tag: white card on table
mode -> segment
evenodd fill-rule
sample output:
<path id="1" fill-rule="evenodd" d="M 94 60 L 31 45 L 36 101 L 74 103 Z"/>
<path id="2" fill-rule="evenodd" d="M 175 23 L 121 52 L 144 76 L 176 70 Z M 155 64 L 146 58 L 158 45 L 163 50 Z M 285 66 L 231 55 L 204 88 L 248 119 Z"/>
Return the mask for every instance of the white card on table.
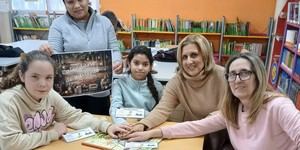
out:
<path id="1" fill-rule="evenodd" d="M 116 117 L 132 118 L 144 118 L 145 113 L 144 109 L 136 108 L 120 108 L 116 110 Z"/>
<path id="2" fill-rule="evenodd" d="M 82 139 L 88 137 L 95 135 L 95 133 L 89 126 L 88 128 L 84 128 L 84 129 L 77 130 L 70 132 L 67 133 L 63 135 L 64 140 L 67 142 L 71 142 Z"/>
<path id="3" fill-rule="evenodd" d="M 157 142 L 153 142 L 149 141 L 150 142 L 126 142 L 125 144 L 125 148 L 158 148 L 158 144 Z"/>

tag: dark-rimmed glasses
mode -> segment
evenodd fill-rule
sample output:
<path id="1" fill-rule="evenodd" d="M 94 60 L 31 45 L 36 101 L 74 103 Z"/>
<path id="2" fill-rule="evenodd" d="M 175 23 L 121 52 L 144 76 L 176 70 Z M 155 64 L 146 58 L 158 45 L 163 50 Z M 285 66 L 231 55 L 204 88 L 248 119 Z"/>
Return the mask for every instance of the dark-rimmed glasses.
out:
<path id="1" fill-rule="evenodd" d="M 240 73 L 232 72 L 225 74 L 225 78 L 228 82 L 232 82 L 235 81 L 237 76 L 239 76 L 239 78 L 242 82 L 243 81 L 250 79 L 250 77 L 253 72 L 249 70 L 241 70 L 243 71 L 238 72 Z"/>

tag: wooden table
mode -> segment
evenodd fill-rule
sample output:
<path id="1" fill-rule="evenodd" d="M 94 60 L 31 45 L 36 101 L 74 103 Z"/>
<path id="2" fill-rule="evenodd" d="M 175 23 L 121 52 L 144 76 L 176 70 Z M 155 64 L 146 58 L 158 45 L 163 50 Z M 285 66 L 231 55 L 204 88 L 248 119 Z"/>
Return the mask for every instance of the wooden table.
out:
<path id="1" fill-rule="evenodd" d="M 177 139 L 173 139 L 169 140 L 165 139 L 159 143 L 159 150 L 183 150 L 181 149 L 190 150 L 202 150 L 203 145 L 204 137 L 200 136 L 202 137 L 191 138 Z M 96 150 L 98 149 L 94 148 L 82 145 L 81 142 L 87 139 L 83 139 L 81 140 L 68 143 L 65 142 L 61 139 L 48 144 L 50 145 L 43 146 L 38 148 L 38 150 L 60 150 L 58 149 L 65 150 Z M 102 119 L 110 121 L 111 120 L 110 117 L 106 116 L 96 116 Z M 174 122 L 166 122 L 162 124 L 162 126 L 166 126 L 174 124 L 177 124 Z"/>

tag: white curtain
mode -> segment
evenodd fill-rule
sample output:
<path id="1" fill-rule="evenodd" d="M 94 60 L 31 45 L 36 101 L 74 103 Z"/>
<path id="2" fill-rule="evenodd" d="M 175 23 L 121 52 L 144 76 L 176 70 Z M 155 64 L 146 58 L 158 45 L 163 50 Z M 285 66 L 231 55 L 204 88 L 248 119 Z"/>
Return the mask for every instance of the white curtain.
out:
<path id="1" fill-rule="evenodd" d="M 54 12 L 52 11 L 59 12 L 65 12 L 65 7 L 63 3 L 63 0 L 12 0 L 12 9 L 15 10 L 47 10 L 47 8 L 49 12 Z M 101 0 L 89 0 L 91 3 L 91 7 L 96 10 L 98 11 L 100 10 L 99 7 L 100 7 L 99 2 Z"/>
<path id="2" fill-rule="evenodd" d="M 46 8 L 46 0 L 12 0 L 12 9 L 15 10 L 46 10 L 47 6 Z"/>

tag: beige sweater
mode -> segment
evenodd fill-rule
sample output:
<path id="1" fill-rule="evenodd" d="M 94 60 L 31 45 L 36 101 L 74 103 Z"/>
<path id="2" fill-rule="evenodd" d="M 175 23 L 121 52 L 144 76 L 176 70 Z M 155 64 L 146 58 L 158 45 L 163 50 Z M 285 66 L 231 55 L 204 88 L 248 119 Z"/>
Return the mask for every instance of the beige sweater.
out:
<path id="1" fill-rule="evenodd" d="M 76 109 L 68 104 L 58 93 L 53 90 L 50 91 L 48 95 L 39 102 L 35 101 L 27 92 L 23 86 L 19 85 L 11 89 L 7 90 L 0 94 L 0 149 L 6 150 L 7 149 L 31 149 L 48 144 L 52 141 L 58 139 L 58 133 L 54 130 L 50 128 L 56 121 L 65 123 L 68 127 L 76 129 L 90 127 L 97 131 L 105 132 L 110 124 L 109 122 L 99 120 L 89 113 L 82 113 L 80 109 Z"/>
<path id="2" fill-rule="evenodd" d="M 165 89 L 162 97 L 159 103 L 150 113 L 147 117 L 139 122 L 151 128 L 155 127 L 166 121 L 169 116 L 173 111 L 177 105 L 182 104 L 185 113 L 184 118 L 185 121 L 197 120 L 206 117 L 210 113 L 217 110 L 218 104 L 222 99 L 225 92 L 225 87 L 226 81 L 224 78 L 224 68 L 220 66 L 216 65 L 210 73 L 203 78 L 202 76 L 200 80 L 187 79 L 183 75 L 179 73 L 168 82 Z"/>

